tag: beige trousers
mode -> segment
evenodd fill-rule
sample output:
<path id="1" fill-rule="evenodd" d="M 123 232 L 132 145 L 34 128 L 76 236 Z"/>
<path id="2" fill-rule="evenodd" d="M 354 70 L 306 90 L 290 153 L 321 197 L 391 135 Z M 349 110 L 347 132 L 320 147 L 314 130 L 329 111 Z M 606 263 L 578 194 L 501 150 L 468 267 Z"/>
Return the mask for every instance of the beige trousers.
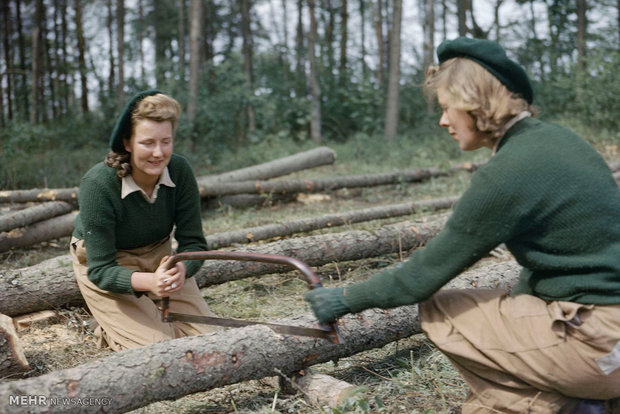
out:
<path id="1" fill-rule="evenodd" d="M 510 296 L 503 290 L 447 290 L 439 292 L 426 302 L 420 304 L 420 316 L 422 329 L 433 343 L 450 358 L 470 387 L 470 394 L 462 408 L 462 413 L 559 413 L 570 412 L 580 399 L 609 400 L 620 396 L 620 305 L 608 306 L 585 305 L 571 302 L 547 302 L 531 295 Z"/>
<path id="2" fill-rule="evenodd" d="M 72 238 L 70 245 L 70 253 L 73 260 L 73 267 L 79 288 L 92 314 L 100 326 L 95 333 L 101 339 L 100 344 L 106 343 L 115 351 L 138 347 L 165 340 L 215 331 L 213 327 L 207 325 L 179 322 L 166 323 L 161 321 L 161 313 L 158 308 L 162 299 L 151 294 L 145 294 L 139 297 L 132 294 L 124 294 L 114 293 L 100 289 L 87 278 L 88 269 L 84 241 Z M 137 271 L 154 272 L 164 256 L 171 255 L 171 240 L 168 238 L 155 244 L 131 250 L 119 250 L 116 256 L 117 262 L 121 265 Z M 180 291 L 170 294 L 170 309 L 174 312 L 215 316 L 209 309 L 202 296 L 194 278 L 188 278 Z"/>

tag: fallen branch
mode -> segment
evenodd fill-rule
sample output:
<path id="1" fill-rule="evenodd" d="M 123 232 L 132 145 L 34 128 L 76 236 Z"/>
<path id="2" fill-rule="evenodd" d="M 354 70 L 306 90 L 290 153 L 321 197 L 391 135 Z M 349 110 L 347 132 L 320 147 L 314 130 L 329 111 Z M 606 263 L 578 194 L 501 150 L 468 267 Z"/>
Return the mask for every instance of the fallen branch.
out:
<path id="1" fill-rule="evenodd" d="M 299 153 L 260 164 L 215 175 L 197 177 L 197 181 L 202 185 L 215 182 L 224 182 L 254 180 L 264 180 L 285 175 L 302 170 L 325 165 L 333 164 L 336 158 L 335 152 L 327 147 L 319 147 L 314 149 Z"/>
<path id="2" fill-rule="evenodd" d="M 263 326 L 254 326 L 177 339 L 117 353 L 105 358 L 75 367 L 28 379 L 0 383 L 0 404 L 7 413 L 21 413 L 25 408 L 15 403 L 17 396 L 45 396 L 49 398 L 90 399 L 91 408 L 113 412 L 125 412 L 158 401 L 174 399 L 190 394 L 244 381 L 272 376 L 277 372 L 291 373 L 313 365 L 350 356 L 363 351 L 384 346 L 389 343 L 421 332 L 419 324 L 417 306 L 405 306 L 388 311 L 368 310 L 359 315 L 347 315 L 341 324 L 341 336 L 345 342 L 338 345 L 322 340 L 280 335 Z M 463 275 L 455 280 L 452 287 L 462 288 L 475 284 L 480 287 L 495 287 L 499 285 L 513 285 L 520 269 L 514 262 L 507 262 L 497 266 L 484 267 Z M 83 412 L 84 405 L 72 404 L 54 406 L 48 403 L 36 407 L 39 412 Z M 306 315 L 277 322 L 307 326 L 312 325 L 313 317 Z M 12 395 L 14 403 L 10 403 Z"/>
<path id="3" fill-rule="evenodd" d="M 64 201 L 73 203 L 77 202 L 77 198 L 79 189 L 77 186 L 72 188 L 46 189 L 12 190 L 14 191 L 0 191 L 0 203 L 23 203 L 28 202 L 57 201 Z"/>
<path id="4" fill-rule="evenodd" d="M 73 206 L 67 202 L 59 201 L 51 201 L 36 205 L 14 212 L 0 216 L 0 232 L 6 232 L 21 227 L 27 226 L 33 223 L 68 213 L 73 210 Z"/>
<path id="5" fill-rule="evenodd" d="M 458 197 L 443 198 L 407 203 L 396 204 L 358 210 L 353 211 L 303 219 L 281 223 L 277 223 L 215 234 L 207 237 L 208 247 L 213 250 L 239 243 L 247 243 L 316 230 L 326 228 L 331 228 L 344 225 L 413 214 L 422 211 L 449 209 L 456 203 Z"/>
<path id="6" fill-rule="evenodd" d="M 264 193 L 273 194 L 328 191 L 346 188 L 367 187 L 402 183 L 407 182 L 419 182 L 432 177 L 444 176 L 448 174 L 438 168 L 423 168 L 419 169 L 386 173 L 355 175 L 342 176 L 330 178 L 313 180 L 284 180 L 262 181 L 246 181 L 222 183 L 209 183 L 205 185 L 199 185 L 199 190 L 202 197 L 208 197 L 239 194 L 259 194 Z"/>
<path id="7" fill-rule="evenodd" d="M 404 252 L 422 245 L 439 232 L 447 219 L 447 215 L 443 214 L 429 219 L 386 225 L 373 232 L 367 231 L 353 231 L 287 239 L 261 245 L 253 248 L 233 249 L 270 254 L 278 254 L 294 257 L 312 266 L 316 266 L 377 256 L 391 253 Z M 44 261 L 37 265 L 21 269 L 4 272 L 0 278 L 0 312 L 10 316 L 73 305 L 83 305 L 83 299 L 76 284 L 69 255 L 65 255 Z M 194 276 L 199 286 L 204 287 L 264 274 L 288 272 L 291 268 L 263 263 L 253 262 L 212 260 L 205 262 L 199 272 Z"/>
<path id="8" fill-rule="evenodd" d="M 73 212 L 38 222 L 22 228 L 14 229 L 9 232 L 0 233 L 0 252 L 8 251 L 13 248 L 22 248 L 34 245 L 34 244 L 49 240 L 67 236 L 71 234 L 74 228 L 75 218 L 79 212 L 75 211 Z"/>

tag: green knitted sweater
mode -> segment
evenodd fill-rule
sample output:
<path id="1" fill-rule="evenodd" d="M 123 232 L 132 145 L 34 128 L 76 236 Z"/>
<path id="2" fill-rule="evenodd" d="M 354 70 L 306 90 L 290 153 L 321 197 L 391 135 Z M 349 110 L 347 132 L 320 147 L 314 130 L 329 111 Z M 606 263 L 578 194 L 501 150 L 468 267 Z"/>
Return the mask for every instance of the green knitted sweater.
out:
<path id="1" fill-rule="evenodd" d="M 101 289 L 117 293 L 135 293 L 131 286 L 131 274 L 135 271 L 118 265 L 115 258 L 117 250 L 138 248 L 154 243 L 170 235 L 175 225 L 175 238 L 178 243 L 178 252 L 207 250 L 207 245 L 202 230 L 200 199 L 196 181 L 190 166 L 183 157 L 173 154 L 168 167 L 170 176 L 176 187 L 160 186 L 155 203 L 151 204 L 144 199 L 140 192 L 133 192 L 121 200 L 121 179 L 117 177 L 116 170 L 101 163 L 94 166 L 82 177 L 79 193 L 79 204 L 80 210 L 75 222 L 74 237 L 84 240 L 87 256 L 89 279 Z M 185 261 L 188 278 L 197 272 L 201 265 L 202 261 Z"/>
<path id="2" fill-rule="evenodd" d="M 422 249 L 416 250 L 406 262 L 378 273 L 366 281 L 345 287 L 345 300 L 351 311 L 356 312 L 373 307 L 387 308 L 416 303 L 427 299 L 449 281 L 503 242 L 523 268 L 514 294 L 525 293 L 546 299 L 596 304 L 620 304 L 620 191 L 607 165 L 595 149 L 571 131 L 555 125 L 529 118 L 518 122 L 503 137 L 497 152 L 486 165 L 473 175 L 470 186 L 458 202 L 444 229 Z"/>

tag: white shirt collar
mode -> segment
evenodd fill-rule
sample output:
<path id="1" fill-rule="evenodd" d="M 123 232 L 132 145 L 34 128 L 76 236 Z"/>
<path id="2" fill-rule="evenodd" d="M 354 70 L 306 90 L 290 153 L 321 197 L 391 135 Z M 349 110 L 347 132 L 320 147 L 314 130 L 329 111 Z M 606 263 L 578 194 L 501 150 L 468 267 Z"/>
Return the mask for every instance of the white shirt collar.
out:
<path id="1" fill-rule="evenodd" d="M 160 176 L 155 186 L 151 197 L 149 197 L 145 191 L 137 185 L 135 181 L 131 175 L 127 175 L 121 179 L 121 199 L 123 199 L 133 192 L 139 191 L 142 195 L 146 201 L 152 204 L 156 202 L 158 191 L 160 186 L 163 185 L 170 187 L 176 187 L 175 183 L 171 179 L 169 172 L 168 167 L 166 167 Z"/>
<path id="2" fill-rule="evenodd" d="M 497 139 L 493 147 L 492 152 L 494 156 L 498 149 L 500 143 L 506 132 L 519 121 L 525 118 L 532 116 L 532 113 L 528 111 L 523 111 L 517 115 L 507 122 L 502 129 L 500 138 Z"/>

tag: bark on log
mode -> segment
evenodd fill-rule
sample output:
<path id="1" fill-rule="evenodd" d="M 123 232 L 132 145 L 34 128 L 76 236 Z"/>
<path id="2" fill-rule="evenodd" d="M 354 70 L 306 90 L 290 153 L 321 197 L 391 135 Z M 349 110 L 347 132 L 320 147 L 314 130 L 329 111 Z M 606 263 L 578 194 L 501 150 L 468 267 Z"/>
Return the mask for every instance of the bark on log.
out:
<path id="1" fill-rule="evenodd" d="M 297 233 L 307 232 L 319 229 L 336 227 L 349 224 L 414 214 L 420 211 L 438 210 L 451 208 L 458 201 L 458 197 L 448 197 L 408 203 L 402 203 L 358 210 L 353 211 L 303 219 L 281 223 L 277 223 L 215 234 L 207 238 L 209 248 L 213 250 L 230 246 L 237 243 L 248 243 L 271 238 L 291 235 Z"/>
<path id="2" fill-rule="evenodd" d="M 334 190 L 345 188 L 365 187 L 395 184 L 406 182 L 419 182 L 432 177 L 444 176 L 448 174 L 437 168 L 423 168 L 419 169 L 386 173 L 355 175 L 342 176 L 330 178 L 313 180 L 284 180 L 262 181 L 244 181 L 224 183 L 209 183 L 205 185 L 199 185 L 199 190 L 202 197 L 208 197 L 239 194 L 257 194 L 265 193 L 272 194 L 285 193 L 316 192 Z"/>
<path id="3" fill-rule="evenodd" d="M 277 254 L 295 257 L 312 266 L 317 266 L 344 261 L 357 260 L 402 251 L 406 251 L 424 244 L 442 228 L 447 218 L 447 213 L 425 219 L 388 225 L 380 228 L 376 232 L 362 231 L 351 231 L 282 240 L 251 248 L 231 249 L 270 254 Z M 44 261 L 36 266 L 4 272 L 0 277 L 0 312 L 10 316 L 73 305 L 83 305 L 83 299 L 78 289 L 72 269 L 71 260 L 68 254 Z M 289 267 L 253 262 L 212 260 L 206 261 L 195 277 L 200 288 L 264 274 L 291 271 Z"/>
<path id="4" fill-rule="evenodd" d="M 343 344 L 333 344 L 326 340 L 280 335 L 263 326 L 254 326 L 177 339 L 117 353 L 108 357 L 72 368 L 54 372 L 37 377 L 0 384 L 0 406 L 7 413 L 22 413 L 25 407 L 10 403 L 10 396 L 47 396 L 51 398 L 72 398 L 75 403 L 63 405 L 42 404 L 28 407 L 29 412 L 83 412 L 84 406 L 76 402 L 90 397 L 91 409 L 107 412 L 125 412 L 158 401 L 174 399 L 182 396 L 252 379 L 258 379 L 274 375 L 278 371 L 286 373 L 294 372 L 313 365 L 345 357 L 378 347 L 421 332 L 416 306 L 407 306 L 385 311 L 373 309 L 358 315 L 349 315 L 344 318 L 340 328 Z M 506 262 L 499 265 L 481 268 L 457 278 L 452 287 L 469 287 L 474 283 L 481 288 L 515 283 L 519 269 L 515 262 Z M 313 325 L 313 318 L 309 314 L 277 322 L 307 326 Z"/>
<path id="5" fill-rule="evenodd" d="M 302 170 L 320 166 L 333 164 L 336 158 L 335 152 L 327 147 L 319 147 L 314 149 L 299 153 L 260 164 L 215 175 L 197 177 L 198 184 L 205 185 L 209 183 L 254 180 L 264 180 L 285 175 Z"/>
<path id="6" fill-rule="evenodd" d="M 76 203 L 79 189 L 77 186 L 72 188 L 46 189 L 12 190 L 14 191 L 0 191 L 0 203 L 21 203 L 30 202 L 53 201 L 64 201 L 72 203 Z"/>
<path id="7" fill-rule="evenodd" d="M 13 248 L 21 248 L 30 246 L 45 241 L 70 235 L 73 230 L 75 218 L 79 212 L 75 211 L 73 212 L 35 223 L 19 229 L 14 229 L 9 232 L 0 233 L 0 252 L 8 251 Z"/>
<path id="8" fill-rule="evenodd" d="M 261 207 L 267 207 L 279 203 L 286 203 L 294 201 L 296 199 L 295 194 L 263 194 L 259 195 L 255 194 L 237 194 L 203 199 L 203 205 L 205 205 L 207 209 L 212 209 L 224 206 L 228 206 L 236 208 Z"/>
<path id="9" fill-rule="evenodd" d="M 61 215 L 69 213 L 73 210 L 73 206 L 67 202 L 61 201 L 51 201 L 36 205 L 21 210 L 0 216 L 0 232 L 6 232 L 21 227 L 27 226 L 33 223 L 52 218 Z"/>
<path id="10" fill-rule="evenodd" d="M 0 379 L 8 377 L 17 374 L 23 373 L 29 370 L 29 365 L 21 346 L 15 327 L 11 318 L 0 313 Z"/>

